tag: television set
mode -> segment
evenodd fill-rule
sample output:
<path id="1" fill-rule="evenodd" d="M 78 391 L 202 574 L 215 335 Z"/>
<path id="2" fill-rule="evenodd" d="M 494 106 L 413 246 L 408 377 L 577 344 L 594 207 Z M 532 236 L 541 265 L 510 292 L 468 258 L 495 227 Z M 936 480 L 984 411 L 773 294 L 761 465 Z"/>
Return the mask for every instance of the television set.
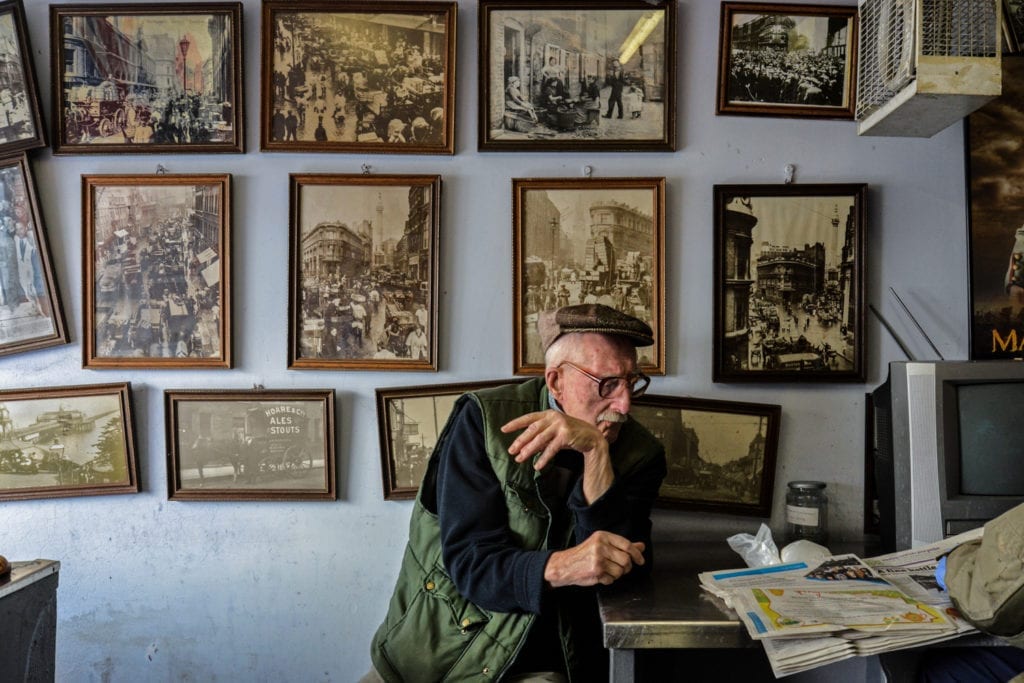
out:
<path id="1" fill-rule="evenodd" d="M 878 499 L 879 535 L 884 551 L 902 550 L 927 544 L 980 526 L 1005 511 L 1024 502 L 1024 361 L 985 361 L 890 362 L 888 380 L 871 394 L 874 419 L 873 461 Z"/>

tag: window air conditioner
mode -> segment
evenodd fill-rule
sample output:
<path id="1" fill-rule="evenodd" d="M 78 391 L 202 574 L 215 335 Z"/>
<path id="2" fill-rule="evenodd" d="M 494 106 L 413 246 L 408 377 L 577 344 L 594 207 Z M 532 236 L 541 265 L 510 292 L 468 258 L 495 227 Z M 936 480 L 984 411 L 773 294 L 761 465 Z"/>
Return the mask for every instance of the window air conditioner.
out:
<path id="1" fill-rule="evenodd" d="M 859 42 L 856 117 L 859 135 L 884 136 L 930 137 L 958 121 L 1001 93 L 1001 25 L 1000 0 L 859 0 L 860 38 Z"/>

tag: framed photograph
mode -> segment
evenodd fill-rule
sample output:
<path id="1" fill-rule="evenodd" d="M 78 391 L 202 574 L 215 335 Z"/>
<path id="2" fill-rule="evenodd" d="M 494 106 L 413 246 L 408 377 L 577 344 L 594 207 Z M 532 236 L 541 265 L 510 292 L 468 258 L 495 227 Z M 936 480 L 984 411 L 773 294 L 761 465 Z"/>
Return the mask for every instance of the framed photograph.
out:
<path id="1" fill-rule="evenodd" d="M 648 395 L 634 400 L 630 415 L 650 431 L 665 445 L 668 471 L 656 501 L 656 506 L 765 517 L 770 516 L 779 438 L 781 406 L 777 405 Z"/>
<path id="2" fill-rule="evenodd" d="M 437 370 L 437 306 L 441 176 L 436 175 L 291 174 L 290 183 L 289 369 Z"/>
<path id="3" fill-rule="evenodd" d="M 480 150 L 515 151 L 595 150 L 600 151 L 674 151 L 676 143 L 675 120 L 676 0 L 577 0 L 542 3 L 531 0 L 480 0 L 479 21 L 479 125 L 478 146 Z"/>
<path id="4" fill-rule="evenodd" d="M 230 247 L 231 199 L 229 174 L 195 175 L 156 174 L 150 175 L 82 175 L 83 219 L 84 367 L 231 368 L 230 305 Z"/>
<path id="5" fill-rule="evenodd" d="M 5 0 L 0 3 L 0 45 L 4 45 L 4 75 L 0 85 L 0 156 L 46 146 L 45 127 L 43 120 L 32 59 L 32 53 L 22 0 Z"/>
<path id="6" fill-rule="evenodd" d="M 330 389 L 311 390 L 169 390 L 164 392 L 165 406 L 169 500 L 336 500 L 336 473 L 334 423 L 334 392 Z"/>
<path id="7" fill-rule="evenodd" d="M 430 456 L 458 398 L 464 393 L 524 381 L 522 378 L 451 384 L 386 388 L 377 388 L 376 395 L 382 474 L 384 500 L 410 500 L 416 497 Z"/>
<path id="8" fill-rule="evenodd" d="M 137 493 L 140 489 L 134 437 L 130 383 L 120 383 L 25 389 L 0 390 L 0 501 L 128 493 Z"/>
<path id="9" fill-rule="evenodd" d="M 1014 53 L 1019 52 L 1024 41 L 1024 0 L 1003 0 L 1003 22 L 1004 52 Z"/>
<path id="10" fill-rule="evenodd" d="M 970 360 L 978 360 L 1024 358 L 1024 187 L 1024 163 L 1014 154 L 1007 153 L 1024 129 L 1021 117 L 1024 105 L 1024 55 L 1004 55 L 1002 59 L 1002 94 L 967 117 L 964 131 L 968 201 L 971 332 L 970 337 Z"/>
<path id="11" fill-rule="evenodd" d="M 844 6 L 731 2 L 721 4 L 719 75 L 716 114 L 843 119 L 854 119 L 855 111 L 858 15 L 856 5 Z"/>
<path id="12" fill-rule="evenodd" d="M 304 0 L 263 0 L 260 138 L 262 151 L 430 154 L 453 154 L 454 148 L 456 24 L 457 6 L 455 2 L 423 2 Z"/>
<path id="13" fill-rule="evenodd" d="M 648 322 L 654 333 L 654 345 L 637 349 L 640 368 L 650 375 L 665 374 L 665 178 L 543 179 L 513 179 L 514 374 L 543 374 L 544 356 L 536 326 L 539 312 L 569 305 L 600 302 Z"/>
<path id="14" fill-rule="evenodd" d="M 864 278 L 867 184 L 785 185 L 715 185 L 714 190 L 715 223 L 714 266 L 714 382 L 773 381 L 863 382 L 865 378 L 865 285 Z"/>
<path id="15" fill-rule="evenodd" d="M 244 152 L 242 5 L 238 3 L 158 3 L 50 5 L 51 59 L 53 98 L 53 146 L 55 154 L 191 153 Z"/>
<path id="16" fill-rule="evenodd" d="M 0 356 L 68 343 L 68 335 L 48 240 L 43 224 L 31 170 L 25 152 L 10 157 L 0 158 Z"/>

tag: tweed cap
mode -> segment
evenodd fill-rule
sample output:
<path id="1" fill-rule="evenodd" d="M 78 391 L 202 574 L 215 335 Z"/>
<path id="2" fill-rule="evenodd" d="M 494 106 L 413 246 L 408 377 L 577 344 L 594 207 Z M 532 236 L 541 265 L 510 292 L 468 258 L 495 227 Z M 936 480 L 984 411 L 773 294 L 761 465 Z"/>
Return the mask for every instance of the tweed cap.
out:
<path id="1" fill-rule="evenodd" d="M 541 312 L 538 317 L 537 327 L 544 352 L 562 335 L 575 332 L 583 333 L 587 332 L 623 336 L 636 346 L 651 346 L 654 342 L 652 328 L 644 321 L 603 304 L 581 304 L 568 306 Z"/>

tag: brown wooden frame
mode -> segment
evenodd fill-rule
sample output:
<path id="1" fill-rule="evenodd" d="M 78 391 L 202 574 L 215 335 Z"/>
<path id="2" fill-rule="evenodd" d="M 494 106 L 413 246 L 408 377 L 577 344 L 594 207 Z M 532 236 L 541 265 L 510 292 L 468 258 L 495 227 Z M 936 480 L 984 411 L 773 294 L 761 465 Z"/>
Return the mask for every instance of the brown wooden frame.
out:
<path id="1" fill-rule="evenodd" d="M 83 277 L 83 367 L 94 368 L 230 368 L 232 364 L 231 316 L 231 174 L 161 174 L 147 175 L 82 175 Z M 188 293 L 188 277 L 213 288 L 209 281 L 216 274 L 216 300 L 203 311 L 218 317 L 205 328 L 217 327 L 216 348 L 208 355 L 193 355 L 195 348 L 186 348 L 195 338 L 184 339 L 184 329 L 178 335 L 186 345 L 184 356 L 176 340 L 163 339 L 168 355 L 152 355 L 153 344 L 157 341 L 151 328 L 157 323 L 167 337 L 171 331 L 172 303 L 152 299 L 158 306 L 147 306 L 146 320 L 142 322 L 142 284 L 146 278 L 140 271 L 144 266 L 156 272 L 167 265 L 156 262 L 165 248 L 170 253 L 180 248 L 181 253 L 174 266 L 190 272 L 182 277 L 162 278 L 160 297 L 171 281 L 182 297 Z M 176 188 L 191 188 L 192 202 L 202 201 L 200 208 L 188 208 L 193 213 L 189 239 L 166 239 L 170 226 L 160 233 L 152 228 L 167 216 L 147 216 L 139 207 L 146 190 L 169 190 Z M 133 197 L 123 204 L 109 203 L 110 213 L 123 206 L 129 217 L 116 232 L 112 218 L 103 248 L 108 265 L 101 267 L 96 220 L 103 210 L 96 207 L 94 198 L 102 190 L 115 190 L 123 197 Z M 139 303 L 129 315 L 121 316 L 111 309 L 109 318 L 99 320 L 99 298 L 110 304 L 118 293 L 132 304 Z M 210 229 L 212 221 L 208 220 L 216 210 L 216 245 L 196 244 L 197 229 Z M 149 336 L 149 353 L 124 355 L 125 345 L 135 350 L 135 342 L 145 343 Z M 139 234 L 146 234 L 149 259 L 137 251 Z M 110 335 L 98 339 L 97 325 L 109 322 Z M 111 351 L 101 353 L 102 345 L 114 341 Z M 141 339 L 131 334 L 133 324 L 141 323 L 133 329 L 143 335 Z M 188 248 L 194 257 L 187 260 L 183 251 Z M 120 355 L 112 355 L 119 345 L 123 349 Z M 134 226 L 136 234 L 129 234 L 127 226 Z M 160 240 L 155 244 L 148 244 L 155 235 Z M 147 226 L 138 224 L 149 219 Z"/>
<path id="2" fill-rule="evenodd" d="M 574 0 L 551 2 L 532 0 L 480 0 L 478 15 L 480 45 L 478 71 L 479 76 L 478 149 L 494 151 L 674 151 L 676 147 L 676 0 Z M 632 35 L 641 33 L 646 25 L 644 19 L 660 12 L 662 18 L 646 29 L 645 37 L 656 30 L 661 32 L 660 49 L 651 48 L 655 54 L 654 83 L 647 83 L 641 67 L 624 68 L 623 75 L 641 83 L 644 96 L 641 100 L 639 122 L 645 122 L 644 113 L 662 109 L 660 132 L 647 136 L 598 138 L 604 121 L 578 106 L 576 113 L 587 121 L 573 119 L 572 112 L 540 111 L 536 122 L 505 112 L 506 73 L 504 44 L 491 45 L 500 39 L 505 27 L 522 34 L 530 32 L 526 24 L 529 18 L 540 13 L 563 14 L 574 11 L 589 14 L 594 21 L 600 12 L 634 11 L 640 13 L 633 29 L 603 47 L 576 47 L 574 52 L 545 40 L 544 45 L 519 45 L 523 55 L 518 73 L 512 73 L 523 82 L 530 79 L 530 89 L 524 96 L 532 104 L 540 104 L 541 77 L 528 71 L 527 64 L 545 63 L 545 56 L 555 56 L 560 62 L 564 51 L 567 64 L 575 63 L 578 74 L 576 82 L 567 74 L 569 99 L 582 100 L 581 73 L 593 69 L 591 75 L 604 81 L 612 55 L 597 55 L 597 49 L 616 50 Z M 522 12 L 523 18 L 510 17 L 507 25 L 491 26 L 495 13 L 513 13 Z M 545 30 L 553 30 L 554 21 L 537 21 L 535 35 L 543 36 Z M 544 135 L 532 140 L 527 134 L 538 123 L 544 127 Z M 575 32 L 565 31 L 558 38 L 573 42 L 581 39 Z M 577 135 L 582 130 L 593 133 L 594 140 Z M 656 108 L 647 101 L 660 102 Z M 493 131 L 504 133 L 506 139 Z M 609 19 L 604 15 L 606 28 Z"/>
<path id="3" fill-rule="evenodd" d="M 35 252 L 38 259 L 33 261 L 33 271 L 38 267 L 41 272 L 34 275 L 32 286 L 35 290 L 35 302 L 26 291 L 25 301 L 12 310 L 6 307 L 0 309 L 0 320 L 6 332 L 12 320 L 20 320 L 22 315 L 30 309 L 50 319 L 50 329 L 9 341 L 0 341 L 0 356 L 65 344 L 69 341 L 65 318 L 48 239 L 37 199 L 36 186 L 27 157 L 24 152 L 0 159 L 0 186 L 4 185 L 3 178 L 7 172 L 17 173 L 23 189 L 23 194 L 10 187 L 14 196 L 10 198 L 16 230 L 19 223 L 26 223 L 34 240 Z M 14 249 L 15 257 L 19 257 L 19 241 L 16 235 L 11 235 L 7 249 Z M 16 272 L 12 275 L 19 279 L 20 273 Z M 45 291 L 38 291 L 40 284 Z"/>
<path id="4" fill-rule="evenodd" d="M 865 280 L 867 184 L 714 185 L 714 349 L 713 382 L 863 382 L 866 378 Z M 758 257 L 752 247 L 767 243 L 776 249 L 776 253 Z M 758 276 L 758 261 L 766 257 L 763 281 Z M 831 251 L 825 241 L 835 242 Z M 831 274 L 828 265 L 837 264 Z"/>
<path id="5" fill-rule="evenodd" d="M 323 501 L 336 500 L 335 406 L 334 389 L 259 390 L 165 390 L 164 395 L 168 500 L 314 500 Z M 308 418 L 307 404 L 317 407 L 318 414 Z M 185 476 L 185 470 L 195 470 L 195 476 Z M 323 465 L 314 464 L 319 453 Z M 322 476 L 312 476 L 322 468 Z M 186 406 L 195 412 L 187 414 Z M 199 484 L 189 485 L 198 478 Z M 289 443 L 297 438 L 301 443 Z"/>
<path id="6" fill-rule="evenodd" d="M 538 219 L 545 224 L 534 228 L 539 240 L 542 236 L 549 242 L 532 249 L 527 242 L 527 195 L 536 192 L 598 192 L 593 204 L 600 202 L 609 203 L 614 211 L 625 210 L 636 216 L 642 203 L 635 205 L 619 200 L 616 206 L 615 192 L 645 191 L 650 193 L 650 230 L 649 263 L 636 265 L 638 280 L 645 285 L 623 285 L 621 290 L 641 301 L 640 293 L 647 293 L 647 317 L 641 316 L 654 330 L 654 346 L 638 348 L 641 369 L 649 375 L 665 375 L 665 178 L 616 178 L 594 179 L 549 178 L 513 179 L 513 372 L 518 375 L 543 374 L 543 354 L 535 326 L 537 311 L 566 304 L 585 303 L 585 289 L 597 293 L 597 285 L 584 282 L 599 282 L 601 277 L 585 271 L 585 262 L 574 274 L 578 279 L 559 280 L 559 285 L 565 284 L 571 298 L 560 302 L 555 291 L 555 301 L 531 301 L 528 279 L 537 277 L 535 268 L 533 275 L 526 262 L 545 264 L 559 258 L 559 273 L 575 262 L 573 254 L 566 259 L 560 258 L 575 244 L 587 241 L 589 235 L 568 235 L 562 228 L 556 241 L 555 227 L 573 226 L 573 222 L 562 221 L 562 213 L 545 194 L 539 207 L 548 214 Z M 545 265 L 542 277 L 547 280 L 549 267 Z M 547 230 L 551 223 L 551 238 L 541 232 Z M 636 316 L 634 304 L 628 312 Z M 650 270 L 646 273 L 640 271 L 645 267 Z"/>
<path id="7" fill-rule="evenodd" d="M 129 493 L 136 493 L 140 491 L 138 462 L 136 456 L 130 382 L 122 383 L 0 390 L 0 428 L 4 435 L 4 448 L 0 450 L 0 479 L 22 475 L 34 477 L 34 484 L 16 488 L 0 485 L 0 501 Z M 109 454 L 109 463 L 97 462 L 104 455 L 97 450 L 95 456 L 81 464 L 65 456 L 68 441 L 76 441 L 83 448 L 95 448 L 107 445 L 106 431 L 95 437 L 91 436 L 97 419 L 114 412 L 119 412 L 120 428 L 120 442 L 118 452 Z M 45 401 L 34 415 L 15 419 L 26 410 L 14 410 L 14 404 L 21 402 Z M 40 481 L 40 474 L 53 471 L 59 482 L 54 485 L 47 485 Z M 121 469 L 124 475 L 107 482 L 97 480 L 110 477 Z M 108 398 L 108 403 L 97 408 L 95 402 Z M 48 413 L 52 414 L 51 418 L 39 420 Z"/>
<path id="8" fill-rule="evenodd" d="M 858 36 L 858 15 L 856 6 L 811 5 L 768 3 L 721 2 L 718 87 L 715 114 L 722 114 L 809 118 L 854 119 L 855 112 Z M 789 102 L 778 96 L 779 87 L 773 85 L 772 90 L 777 100 L 758 100 L 749 89 L 749 85 L 757 85 L 753 80 L 744 86 L 732 83 L 731 70 L 733 63 L 733 22 L 736 15 L 752 15 L 765 19 L 773 16 L 789 18 L 796 16 L 826 20 L 846 19 L 846 44 L 843 56 L 843 77 L 842 100 L 841 104 L 827 104 L 828 93 L 811 80 L 798 84 Z M 749 98 L 730 97 L 730 86 L 745 93 Z M 818 98 L 826 99 L 825 105 L 813 101 Z M 791 77 L 799 80 L 800 75 L 794 72 Z M 770 38 L 761 35 L 762 42 Z"/>
<path id="9" fill-rule="evenodd" d="M 780 428 L 781 405 L 652 395 L 647 394 L 634 400 L 630 416 L 656 435 L 665 446 L 668 472 L 655 503 L 657 507 L 675 508 L 741 515 L 768 517 L 771 513 Z M 737 423 L 745 417 L 749 419 L 746 428 L 751 437 L 750 443 L 734 443 L 730 445 L 748 449 L 743 457 L 730 459 L 726 464 L 712 462 L 707 444 L 709 438 L 722 439 L 742 428 Z M 716 414 L 722 420 L 733 420 L 726 430 L 719 421 L 700 427 L 695 418 L 704 413 L 706 421 Z M 756 471 L 749 477 L 742 471 L 748 463 L 743 463 L 759 445 L 762 453 L 754 453 L 750 465 Z M 701 431 L 705 437 L 702 449 Z"/>
<path id="10" fill-rule="evenodd" d="M 454 143 L 457 3 L 445 1 L 416 2 L 355 0 L 343 3 L 332 0 L 263 0 L 262 13 L 260 144 L 261 151 L 374 153 L 389 154 L 454 154 Z M 384 109 L 383 90 L 379 90 L 377 99 L 366 100 L 362 107 L 374 114 L 374 121 L 363 121 L 368 131 L 360 133 L 358 127 L 353 129 L 355 140 L 329 140 L 328 126 L 337 134 L 330 97 L 306 99 L 308 109 L 313 109 L 316 101 L 323 99 L 320 115 L 324 120 L 324 139 L 318 140 L 316 133 L 288 140 L 286 117 L 282 115 L 278 130 L 284 134 L 284 140 L 276 139 L 274 117 L 278 107 L 296 106 L 304 95 L 277 98 L 273 81 L 275 55 L 280 51 L 284 60 L 290 44 L 294 53 L 294 40 L 286 35 L 278 43 L 277 26 L 285 27 L 286 18 L 306 13 L 322 15 L 316 23 L 322 28 L 348 15 L 381 14 L 398 17 L 405 15 L 425 21 L 431 18 L 431 34 L 437 26 L 443 26 L 444 44 L 438 47 L 437 53 L 442 59 L 441 69 L 443 81 L 440 91 L 440 105 L 430 106 L 431 102 L 419 102 L 424 108 L 408 115 L 402 141 L 386 142 L 389 126 L 383 119 L 376 121 Z M 341 52 L 345 49 L 339 45 L 331 48 L 328 55 L 321 57 L 314 52 L 310 60 L 319 59 L 328 64 L 337 64 Z M 420 140 L 409 140 L 418 127 L 412 124 L 421 116 L 427 125 Z M 311 129 L 316 113 L 307 111 L 298 126 Z M 360 112 L 352 111 L 343 123 L 359 122 Z M 433 114 L 439 106 L 441 110 L 441 123 L 436 123 Z M 346 100 L 359 100 L 354 86 Z M 335 84 L 325 80 L 323 86 L 325 96 L 328 84 L 333 94 Z M 285 78 L 280 87 L 291 87 Z M 417 94 L 413 90 L 409 96 L 410 103 Z M 399 27 L 414 32 L 418 27 Z M 370 139 L 371 131 L 375 131 L 376 139 Z M 371 111 L 375 102 L 379 110 Z M 310 87 L 304 81 L 299 87 Z M 294 54 L 290 62 L 295 67 Z M 419 29 L 425 36 L 427 29 Z"/>
<path id="11" fill-rule="evenodd" d="M 433 416 L 436 421 L 433 432 L 435 442 L 451 413 L 437 413 L 437 398 L 450 397 L 453 405 L 455 400 L 464 393 L 525 381 L 525 379 L 511 379 L 398 387 L 379 388 L 375 391 L 377 409 L 383 492 L 384 500 L 410 500 L 416 497 L 427 462 L 432 453 L 425 448 L 419 463 L 409 463 L 409 475 L 403 479 L 398 471 L 399 465 L 397 454 L 400 447 L 404 450 L 405 444 L 395 443 L 395 435 L 401 426 L 395 416 L 395 405 L 401 402 L 404 410 L 404 401 L 419 399 L 433 399 Z M 422 436 L 423 431 L 418 428 L 416 435 Z"/>
<path id="12" fill-rule="evenodd" d="M 438 364 L 438 297 L 441 179 L 439 175 L 300 174 L 290 174 L 289 338 L 287 367 L 294 369 L 403 370 L 437 371 Z M 366 259 L 357 262 L 328 254 L 334 273 L 326 272 L 315 293 L 303 287 L 309 275 L 303 272 L 303 236 L 308 228 L 310 233 L 319 232 L 332 241 L 335 229 L 345 232 L 350 239 L 365 245 Z M 406 245 L 411 258 L 417 258 L 417 269 L 429 271 L 416 277 L 397 273 L 393 265 L 386 279 L 382 274 L 385 269 L 374 265 L 376 236 L 361 237 L 350 228 L 358 223 L 376 221 L 368 208 L 373 201 L 383 229 L 402 227 L 402 234 L 392 231 L 397 243 Z M 416 312 L 387 301 L 389 297 L 408 299 L 410 282 L 419 283 L 411 298 L 424 307 L 427 320 L 425 359 L 406 358 L 405 340 L 420 320 Z M 382 325 L 375 324 L 381 314 L 396 320 L 401 337 L 380 348 L 381 339 L 391 339 Z M 421 205 L 409 203 L 406 214 L 386 222 L 384 212 L 414 194 Z M 352 305 L 358 301 L 368 321 L 358 338 L 353 326 Z M 333 197 L 321 197 L 307 208 L 301 194 L 320 188 L 338 193 Z M 349 344 L 366 344 L 372 341 L 376 351 L 350 355 Z M 354 281 L 370 287 L 362 294 L 351 287 Z M 390 201 L 379 198 L 387 191 L 396 191 Z M 378 291 L 379 301 L 375 306 L 372 291 Z M 360 200 L 366 213 L 358 213 Z M 302 348 L 312 343 L 313 351 Z M 307 322 L 313 330 L 307 335 Z M 319 307 L 314 316 L 311 306 Z M 409 188 L 403 198 L 402 188 Z"/>
<path id="13" fill-rule="evenodd" d="M 25 98 L 24 105 L 27 111 L 26 125 L 32 128 L 16 139 L 9 141 L 0 141 L 0 155 L 6 155 L 46 146 L 46 130 L 41 108 L 32 56 L 30 37 L 26 27 L 25 13 L 22 0 L 5 0 L 0 3 L 0 17 L 10 14 L 12 28 L 11 43 L 17 50 L 17 62 L 21 72 L 22 82 L 20 88 L 12 88 L 16 94 L 19 90 Z"/>
<path id="14" fill-rule="evenodd" d="M 180 3 L 50 5 L 52 116 L 54 154 L 244 153 L 245 149 L 243 80 L 242 3 Z M 106 83 L 118 89 L 119 106 L 114 106 L 112 98 L 87 99 L 72 106 L 64 83 L 70 78 L 65 72 L 65 19 L 83 26 L 85 21 L 101 21 L 110 17 L 130 17 L 160 21 L 177 17 L 194 17 L 192 28 L 180 27 L 182 40 L 174 39 L 175 81 L 160 89 L 153 75 L 152 91 L 147 95 L 126 90 L 136 76 L 132 74 L 107 74 L 107 80 L 89 86 L 100 96 L 111 93 L 110 88 L 101 87 Z M 206 120 L 202 132 L 218 138 L 226 129 L 225 105 L 229 110 L 230 134 L 224 134 L 225 140 L 207 139 L 193 142 L 189 139 L 173 140 L 173 132 L 161 137 L 150 124 L 154 117 L 166 118 L 170 96 L 181 97 L 177 85 L 179 55 L 192 55 L 193 84 L 202 61 L 219 57 L 211 46 L 211 55 L 199 54 L 198 40 L 186 41 L 189 30 L 201 31 L 205 35 L 209 30 L 204 24 L 220 16 L 231 31 L 221 50 L 229 59 L 230 63 L 216 94 L 224 97 L 223 101 L 200 103 L 202 118 Z M 181 89 L 188 92 L 188 57 L 182 57 Z M 121 141 L 95 143 L 96 135 L 102 138 L 120 137 Z M 88 39 L 73 35 L 70 41 L 73 50 L 75 43 Z M 191 113 L 196 104 L 190 102 L 182 107 Z M 133 113 L 137 117 L 134 125 L 128 120 Z M 132 96 L 131 109 L 127 109 L 128 95 Z M 79 137 L 85 127 L 85 138 Z"/>

